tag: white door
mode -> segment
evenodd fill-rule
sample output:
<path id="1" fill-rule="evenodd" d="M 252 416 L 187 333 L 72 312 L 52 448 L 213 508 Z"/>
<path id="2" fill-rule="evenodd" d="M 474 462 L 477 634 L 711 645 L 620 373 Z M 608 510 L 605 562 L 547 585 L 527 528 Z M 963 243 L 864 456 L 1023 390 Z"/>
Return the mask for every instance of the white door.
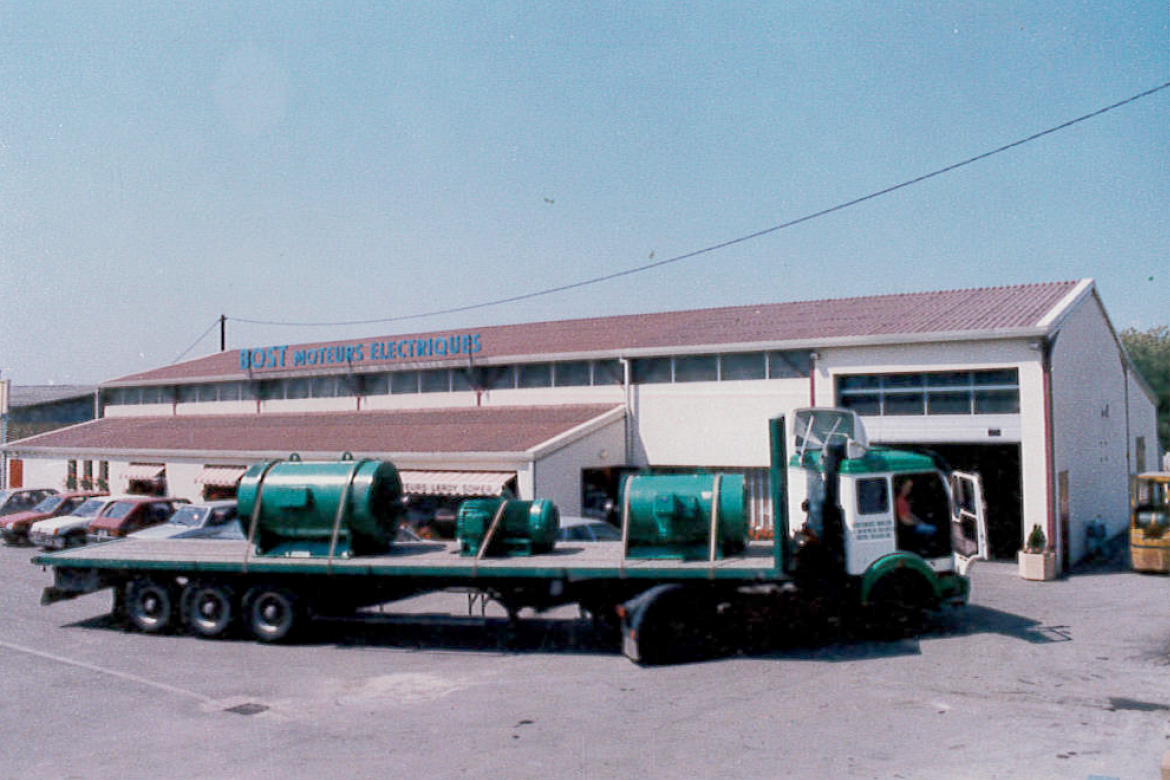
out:
<path id="1" fill-rule="evenodd" d="M 951 526 L 952 547 L 958 573 L 964 575 L 974 560 L 988 560 L 987 530 L 985 506 L 980 476 L 974 474 L 954 471 L 951 476 L 952 509 Z"/>

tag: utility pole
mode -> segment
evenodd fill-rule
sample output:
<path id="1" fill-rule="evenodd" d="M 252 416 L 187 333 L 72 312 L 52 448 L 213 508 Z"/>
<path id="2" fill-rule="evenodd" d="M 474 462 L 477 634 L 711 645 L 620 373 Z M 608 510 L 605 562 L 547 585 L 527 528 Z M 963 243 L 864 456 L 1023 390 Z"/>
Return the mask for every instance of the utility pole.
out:
<path id="1" fill-rule="evenodd" d="M 0 380 L 0 446 L 7 445 L 10 380 Z M 8 488 L 8 460 L 6 452 L 0 451 L 0 488 Z"/>
<path id="2" fill-rule="evenodd" d="M 226 322 L 227 320 L 226 315 L 221 314 L 219 319 L 220 325 L 220 352 L 226 351 Z"/>

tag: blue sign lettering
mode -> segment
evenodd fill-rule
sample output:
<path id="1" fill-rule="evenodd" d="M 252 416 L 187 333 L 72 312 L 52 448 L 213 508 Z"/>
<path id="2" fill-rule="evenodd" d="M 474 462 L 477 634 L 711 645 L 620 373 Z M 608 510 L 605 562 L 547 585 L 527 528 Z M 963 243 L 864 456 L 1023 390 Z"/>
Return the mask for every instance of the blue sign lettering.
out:
<path id="1" fill-rule="evenodd" d="M 291 367 L 309 367 L 372 362 L 378 363 L 432 357 L 472 356 L 482 350 L 481 334 L 476 333 L 414 339 L 416 338 L 330 346 L 293 349 Z M 238 350 L 239 370 L 246 371 L 275 370 L 287 367 L 286 361 L 288 345 Z"/>

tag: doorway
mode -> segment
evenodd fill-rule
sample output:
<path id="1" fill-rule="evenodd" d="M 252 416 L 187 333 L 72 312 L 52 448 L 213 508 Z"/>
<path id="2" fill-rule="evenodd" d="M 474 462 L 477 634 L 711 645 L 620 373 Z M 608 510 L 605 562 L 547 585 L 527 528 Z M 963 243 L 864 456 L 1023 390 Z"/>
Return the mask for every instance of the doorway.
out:
<path id="1" fill-rule="evenodd" d="M 978 473 L 981 477 L 986 505 L 989 554 L 992 559 L 1014 559 L 1022 544 L 1022 480 L 1020 444 L 979 445 L 973 444 L 932 444 L 925 448 L 940 455 L 951 469 Z"/>

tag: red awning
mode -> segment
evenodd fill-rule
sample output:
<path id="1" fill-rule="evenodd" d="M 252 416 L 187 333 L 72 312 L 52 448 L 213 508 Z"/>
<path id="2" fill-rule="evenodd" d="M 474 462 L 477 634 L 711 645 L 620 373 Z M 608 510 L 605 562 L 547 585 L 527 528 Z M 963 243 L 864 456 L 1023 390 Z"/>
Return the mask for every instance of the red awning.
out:
<path id="1" fill-rule="evenodd" d="M 503 493 L 508 482 L 516 477 L 515 472 L 418 471 L 399 471 L 404 491 L 407 495 L 469 496 L 498 496 Z"/>
<path id="2" fill-rule="evenodd" d="M 151 481 L 157 479 L 163 474 L 165 467 L 163 464 L 135 464 L 131 463 L 121 474 L 121 478 L 131 481 Z"/>
<path id="3" fill-rule="evenodd" d="M 246 471 L 246 466 L 205 466 L 195 478 L 195 483 L 212 487 L 229 488 L 235 488 Z"/>

